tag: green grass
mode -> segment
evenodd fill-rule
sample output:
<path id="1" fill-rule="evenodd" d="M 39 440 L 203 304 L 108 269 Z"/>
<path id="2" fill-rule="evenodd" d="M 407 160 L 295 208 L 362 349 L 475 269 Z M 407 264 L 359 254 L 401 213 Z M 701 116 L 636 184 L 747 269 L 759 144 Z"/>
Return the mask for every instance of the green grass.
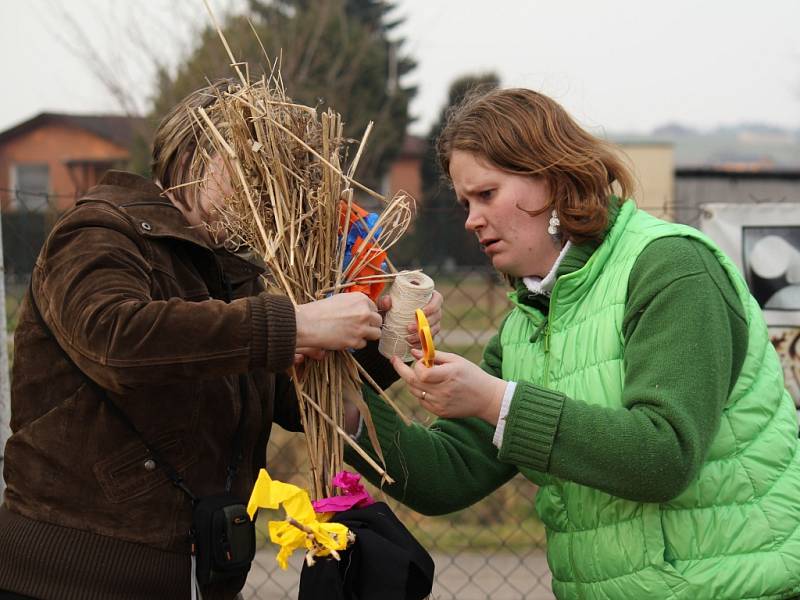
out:
<path id="1" fill-rule="evenodd" d="M 442 329 L 465 329 L 473 331 L 495 330 L 510 307 L 506 294 L 509 288 L 495 278 L 484 275 L 474 274 L 459 279 L 443 276 L 435 277 L 436 288 L 444 297 Z"/>
<path id="2" fill-rule="evenodd" d="M 10 334 L 14 332 L 18 321 L 18 312 L 21 301 L 21 297 L 10 295 L 6 295 L 6 320 L 7 332 Z"/>
<path id="3" fill-rule="evenodd" d="M 544 548 L 546 544 L 544 527 L 540 520 L 533 518 L 520 522 L 500 522 L 491 526 L 477 525 L 453 525 L 446 516 L 426 519 L 424 525 L 413 524 L 407 528 L 428 551 L 436 551 L 448 554 L 466 550 L 475 551 L 496 551 L 500 549 L 515 552 L 522 552 L 537 548 Z"/>
<path id="4" fill-rule="evenodd" d="M 419 514 L 391 499 L 388 502 L 400 520 L 417 540 L 430 552 L 455 553 L 461 551 L 481 551 L 494 552 L 499 551 L 522 552 L 546 546 L 545 528 L 532 509 L 535 487 L 519 479 L 511 482 L 492 495 L 471 507 L 459 512 L 444 516 L 428 517 Z M 257 519 L 257 540 L 259 547 L 269 546 L 267 523 L 271 520 L 284 520 L 283 511 L 260 510 Z M 384 500 L 379 492 L 370 486 L 374 499 Z M 302 486 L 302 482 L 295 482 Z"/>
<path id="5" fill-rule="evenodd" d="M 401 520 L 410 532 L 424 548 L 430 552 L 439 552 L 449 554 L 465 551 L 480 551 L 493 552 L 501 550 L 512 552 L 524 552 L 536 548 L 542 548 L 546 546 L 544 525 L 536 518 L 531 518 L 521 522 L 500 522 L 491 526 L 475 525 L 454 525 L 448 517 L 410 518 L 404 515 Z M 268 521 L 273 520 L 284 520 L 284 515 L 279 511 L 271 511 L 259 510 L 256 526 L 257 547 L 265 547 L 270 545 L 268 530 Z"/>

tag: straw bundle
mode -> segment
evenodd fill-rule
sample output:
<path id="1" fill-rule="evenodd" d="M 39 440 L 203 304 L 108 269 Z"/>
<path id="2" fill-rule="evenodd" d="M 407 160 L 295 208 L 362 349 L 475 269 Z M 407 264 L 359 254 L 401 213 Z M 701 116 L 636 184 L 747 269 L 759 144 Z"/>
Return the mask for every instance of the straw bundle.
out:
<path id="1" fill-rule="evenodd" d="M 401 193 L 389 201 L 352 179 L 371 126 L 366 131 L 347 173 L 341 168 L 347 146 L 340 115 L 330 109 L 319 117 L 315 109 L 295 103 L 285 94 L 278 69 L 272 64 L 271 75 L 252 82 L 230 55 L 239 80 L 230 84 L 207 111 L 199 107 L 194 115 L 198 136 L 205 136 L 214 148 L 214 153 L 197 153 L 190 168 L 198 185 L 211 185 L 208 174 L 221 171 L 230 191 L 216 211 L 219 218 L 208 227 L 232 249 L 247 249 L 261 257 L 271 273 L 270 285 L 278 288 L 297 304 L 324 298 L 328 294 L 346 292 L 351 285 L 391 279 L 392 272 L 359 278 L 359 269 L 371 259 L 370 252 L 388 249 L 405 232 L 412 215 L 413 199 Z M 316 498 L 334 495 L 330 478 L 343 467 L 343 441 L 352 445 L 383 477 L 389 479 L 381 467 L 373 461 L 343 432 L 343 387 L 349 385 L 359 386 L 361 377 L 371 383 L 387 402 L 393 405 L 349 352 L 329 352 L 323 361 L 310 361 L 301 375 L 293 378 L 300 405 L 310 461 L 312 494 Z M 359 188 L 386 204 L 377 222 L 370 229 L 372 249 L 365 245 L 353 254 L 349 265 L 344 264 L 345 243 L 353 207 L 353 188 Z M 359 395 L 360 409 L 374 448 L 383 460 L 369 412 Z"/>

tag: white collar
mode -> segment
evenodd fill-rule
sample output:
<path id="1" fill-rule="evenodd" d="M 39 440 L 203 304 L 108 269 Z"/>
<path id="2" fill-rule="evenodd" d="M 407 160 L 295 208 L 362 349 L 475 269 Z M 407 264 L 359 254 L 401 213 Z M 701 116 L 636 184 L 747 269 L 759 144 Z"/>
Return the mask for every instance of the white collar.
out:
<path id="1" fill-rule="evenodd" d="M 570 247 L 572 245 L 570 241 L 567 241 L 551 268 L 548 274 L 543 278 L 536 276 L 523 277 L 523 281 L 527 289 L 532 293 L 541 295 L 550 296 L 556 280 L 558 268 Z"/>

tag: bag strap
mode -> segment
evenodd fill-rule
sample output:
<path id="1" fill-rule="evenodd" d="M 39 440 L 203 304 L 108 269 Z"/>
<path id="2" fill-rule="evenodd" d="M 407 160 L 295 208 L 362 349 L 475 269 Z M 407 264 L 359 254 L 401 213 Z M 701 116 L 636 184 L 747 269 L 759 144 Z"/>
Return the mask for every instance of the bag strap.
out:
<path id="1" fill-rule="evenodd" d="M 112 399 L 104 388 L 91 379 L 87 378 L 88 384 L 94 388 L 110 409 L 139 439 L 148 451 L 156 463 L 164 472 L 173 485 L 180 489 L 189 497 L 193 504 L 197 502 L 198 498 L 186 485 L 176 469 L 165 459 L 158 449 L 151 445 L 126 414 Z M 245 374 L 239 374 L 238 379 L 238 385 L 240 394 L 241 410 L 237 428 L 234 434 L 230 461 L 226 469 L 225 493 L 229 493 L 233 482 L 243 458 L 242 443 L 246 409 L 248 404 L 248 382 Z M 49 330 L 39 309 L 34 295 L 31 274 L 28 289 L 34 314 L 42 326 Z M 232 288 L 228 279 L 224 278 L 227 303 L 232 300 Z M 64 350 L 64 357 L 77 368 L 79 368 Z"/>
<path id="2" fill-rule="evenodd" d="M 230 460 L 226 470 L 227 474 L 226 478 L 225 489 L 226 493 L 230 492 L 234 480 L 243 459 L 243 455 L 242 442 L 245 419 L 245 414 L 248 404 L 248 381 L 246 375 L 240 374 L 238 378 L 240 397 L 241 409 L 239 421 L 233 440 Z"/>
<path id="3" fill-rule="evenodd" d="M 242 439 L 244 434 L 245 416 L 248 405 L 248 380 L 246 374 L 239 374 L 238 381 L 241 407 L 239 421 L 234 436 L 232 444 L 231 455 L 226 471 L 227 473 L 224 491 L 229 494 L 233 481 L 237 473 L 243 459 Z M 229 304 L 233 299 L 232 285 L 228 277 L 223 276 L 226 295 L 226 300 Z"/>
<path id="4" fill-rule="evenodd" d="M 185 484 L 183 479 L 171 464 L 165 460 L 159 451 L 149 443 L 128 417 L 102 388 L 94 382 L 91 383 L 100 393 L 110 410 L 136 435 L 146 448 L 155 462 L 157 466 L 161 467 L 167 477 L 174 485 L 180 489 L 191 499 L 192 503 L 197 502 L 197 497 Z"/>

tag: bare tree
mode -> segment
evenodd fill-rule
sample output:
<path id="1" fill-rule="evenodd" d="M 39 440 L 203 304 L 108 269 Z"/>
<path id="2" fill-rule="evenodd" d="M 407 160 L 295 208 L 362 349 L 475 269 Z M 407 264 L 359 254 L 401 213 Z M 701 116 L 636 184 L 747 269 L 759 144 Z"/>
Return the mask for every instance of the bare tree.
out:
<path id="1" fill-rule="evenodd" d="M 400 85 L 401 78 L 415 67 L 414 62 L 401 54 L 401 42 L 390 38 L 401 19 L 389 20 L 394 6 L 382 0 L 215 0 L 211 5 L 220 16 L 225 34 L 237 58 L 247 63 L 253 77 L 268 67 L 268 58 L 278 58 L 286 89 L 295 100 L 322 108 L 332 106 L 346 118 L 346 136 L 359 138 L 369 120 L 377 122 L 359 169 L 373 188 L 402 145 L 409 117 L 407 107 L 416 89 Z M 97 11 L 97 18 L 104 20 L 104 29 L 114 37 L 103 41 L 92 39 L 76 16 L 55 0 L 41 0 L 48 3 L 51 32 L 85 64 L 125 114 L 150 117 L 153 123 L 182 97 L 208 80 L 231 75 L 231 66 L 201 2 L 103 3 L 118 10 Z M 137 154 L 147 153 L 150 131 L 142 131 L 141 137 L 148 140 L 132 150 Z M 134 162 L 145 166 L 147 159 L 138 155 Z"/>

